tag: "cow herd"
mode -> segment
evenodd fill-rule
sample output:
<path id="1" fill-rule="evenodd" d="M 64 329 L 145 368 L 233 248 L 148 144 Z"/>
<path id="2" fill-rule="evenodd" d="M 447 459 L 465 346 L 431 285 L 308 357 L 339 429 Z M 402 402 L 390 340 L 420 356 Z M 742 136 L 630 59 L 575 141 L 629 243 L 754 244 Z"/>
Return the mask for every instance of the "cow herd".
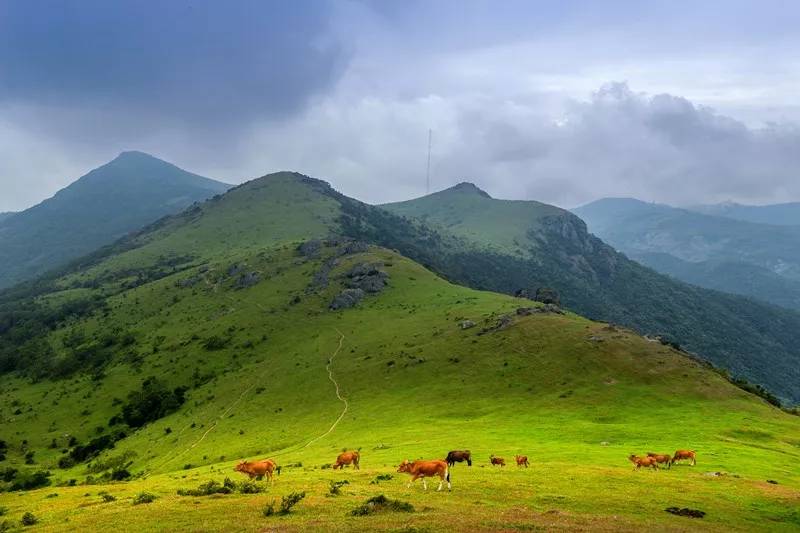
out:
<path id="1" fill-rule="evenodd" d="M 648 452 L 646 456 L 639 456 L 632 454 L 628 458 L 634 465 L 634 469 L 638 470 L 642 468 L 651 468 L 655 470 L 659 470 L 659 464 L 665 464 L 669 470 L 670 466 L 680 460 L 690 460 L 693 466 L 696 465 L 696 452 L 693 450 L 677 450 L 674 455 L 660 454 Z"/>
<path id="2" fill-rule="evenodd" d="M 453 466 L 458 462 L 466 462 L 468 466 L 472 466 L 472 456 L 470 450 L 454 450 L 449 452 L 444 460 L 404 460 L 398 467 L 397 472 L 410 474 L 411 478 L 408 487 L 418 479 L 422 479 L 423 488 L 427 491 L 427 483 L 425 478 L 432 478 L 439 477 L 440 481 L 437 491 L 441 491 L 445 480 L 451 491 L 450 475 L 449 468 Z M 649 452 L 644 456 L 631 455 L 627 458 L 634 464 L 634 470 L 645 468 L 659 469 L 659 464 L 664 464 L 669 468 L 678 461 L 685 460 L 691 461 L 692 465 L 696 465 L 696 452 L 692 450 L 678 450 L 672 455 Z M 274 460 L 268 459 L 257 461 L 241 461 L 234 467 L 235 471 L 248 475 L 250 479 L 266 477 L 272 483 L 275 470 L 280 474 L 280 469 Z M 333 470 L 342 469 L 347 465 L 353 465 L 354 469 L 359 470 L 360 455 L 359 451 L 345 451 L 338 455 L 335 462 L 331 466 Z M 529 464 L 528 456 L 523 455 L 515 455 L 516 466 L 528 468 Z M 505 467 L 505 459 L 491 454 L 489 460 L 489 465 Z"/>

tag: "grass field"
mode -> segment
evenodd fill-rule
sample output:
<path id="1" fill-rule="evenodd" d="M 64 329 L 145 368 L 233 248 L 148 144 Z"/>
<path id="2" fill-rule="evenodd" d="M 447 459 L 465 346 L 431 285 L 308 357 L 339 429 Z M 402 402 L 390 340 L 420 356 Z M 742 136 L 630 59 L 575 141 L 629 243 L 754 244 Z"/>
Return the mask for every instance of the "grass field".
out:
<path id="1" fill-rule="evenodd" d="M 716 372 L 672 349 L 626 330 L 570 314 L 539 313 L 517 317 L 516 308 L 540 305 L 530 301 L 453 285 L 397 253 L 379 248 L 340 257 L 325 286 L 310 287 L 315 274 L 339 248 L 326 246 L 316 258 L 297 253 L 298 234 L 319 235 L 325 228 L 324 220 L 310 221 L 295 210 L 296 225 L 257 245 L 258 230 L 271 222 L 250 217 L 219 246 L 220 230 L 206 231 L 204 219 L 168 234 L 169 247 L 159 239 L 59 281 L 62 291 L 44 296 L 51 304 L 93 292 L 107 296 L 107 309 L 60 325 L 47 339 L 59 351 L 76 331 L 91 340 L 110 332 L 129 333 L 136 342 L 119 352 L 100 376 L 77 374 L 65 380 L 34 382 L 7 375 L 0 379 L 0 435 L 8 444 L 8 458 L 0 467 L 51 471 L 52 485 L 38 490 L 0 493 L 6 524 L 16 528 L 27 511 L 36 516 L 39 530 L 146 531 L 276 530 L 527 531 L 540 529 L 655 530 L 796 530 L 800 525 L 800 420 L 731 385 Z M 81 443 L 110 432 L 109 419 L 120 412 L 120 403 L 149 376 L 189 389 L 179 410 L 136 430 L 94 459 L 63 470 L 57 466 L 72 435 Z M 199 496 L 176 495 L 210 480 L 242 479 L 232 468 L 240 458 L 274 457 L 284 468 L 266 493 Z M 406 488 L 407 478 L 395 469 L 404 458 L 443 458 L 450 449 L 471 449 L 476 463 L 452 468 L 453 492 Z M 389 286 L 352 309 L 334 312 L 327 308 L 353 264 L 373 263 L 389 274 Z M 698 466 L 681 465 L 660 472 L 634 471 L 626 458 L 630 453 L 670 453 L 679 448 L 697 449 Z M 169 252 L 177 254 L 197 250 L 188 267 L 127 289 L 138 268 Z M 416 511 L 351 517 L 350 510 L 379 494 L 411 503 Z M 287 517 L 265 517 L 261 511 L 270 501 L 300 490 L 308 494 Z M 362 449 L 362 470 L 333 471 L 326 468 L 342 449 Z M 110 483 L 102 466 L 115 458 L 128 463 L 133 480 Z M 227 274 L 234 263 L 259 274 L 261 281 L 247 288 L 236 288 L 236 277 Z M 703 510 L 703 519 L 674 516 L 663 509 L 675 506 Z M 331 430 L 344 410 L 325 367 L 329 367 L 349 408 Z M 511 466 L 516 453 L 528 455 L 532 464 L 527 470 Z M 133 498 L 143 491 L 159 496 L 150 504 L 133 505 Z M 509 467 L 489 467 L 489 454 L 505 457 Z M 337 497 L 329 493 L 330 481 L 348 479 Z M 503 315 L 514 317 L 506 327 L 487 332 Z M 99 280 L 92 288 L 73 288 L 75 281 Z M 24 464 L 24 452 L 35 451 L 32 465 Z M 469 330 L 458 326 L 466 318 L 477 324 Z M 105 503 L 101 493 L 109 493 L 117 499 Z M 212 337 L 225 341 L 209 350 Z M 383 473 L 394 477 L 372 484 Z M 234 247 L 237 237 L 250 245 Z"/>

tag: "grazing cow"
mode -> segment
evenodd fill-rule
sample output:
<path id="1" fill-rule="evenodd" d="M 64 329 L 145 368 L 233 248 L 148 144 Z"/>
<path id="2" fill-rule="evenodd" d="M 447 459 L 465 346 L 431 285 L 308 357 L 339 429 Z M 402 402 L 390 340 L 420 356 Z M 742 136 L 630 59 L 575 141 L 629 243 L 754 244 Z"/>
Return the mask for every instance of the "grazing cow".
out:
<path id="1" fill-rule="evenodd" d="M 666 464 L 668 468 L 671 468 L 672 458 L 669 454 L 657 454 L 652 452 L 648 452 L 646 456 L 656 459 L 657 464 Z"/>
<path id="2" fill-rule="evenodd" d="M 423 486 L 427 491 L 427 484 L 425 478 L 429 477 L 440 476 L 440 482 L 437 491 L 441 490 L 445 479 L 448 485 L 448 490 L 451 490 L 449 469 L 446 461 L 436 460 L 427 461 L 421 460 L 412 461 L 404 460 L 399 466 L 397 472 L 406 473 L 410 474 L 412 477 L 407 486 L 410 487 L 413 482 L 418 478 L 422 478 Z"/>
<path id="3" fill-rule="evenodd" d="M 528 467 L 529 465 L 528 457 L 524 455 L 516 455 L 515 457 L 516 463 L 518 467 L 523 466 Z"/>
<path id="4" fill-rule="evenodd" d="M 471 453 L 469 450 L 453 450 L 448 453 L 446 459 L 448 466 L 452 467 L 456 462 L 460 462 L 467 461 L 468 466 L 472 466 Z"/>
<path id="5" fill-rule="evenodd" d="M 693 450 L 677 450 L 672 458 L 672 464 L 679 460 L 692 460 L 692 466 L 696 466 L 696 452 Z"/>
<path id="6" fill-rule="evenodd" d="M 266 475 L 268 480 L 271 482 L 273 481 L 273 472 L 276 468 L 276 464 L 273 460 L 267 459 L 263 459 L 264 460 L 250 462 L 246 461 L 242 461 L 234 467 L 235 471 L 248 475 L 250 479 L 256 478 L 260 479 Z"/>
<path id="7" fill-rule="evenodd" d="M 344 452 L 338 455 L 336 461 L 332 467 L 334 470 L 338 468 L 341 469 L 346 465 L 353 464 L 355 470 L 359 470 L 360 455 L 358 451 L 347 451 L 349 452 Z"/>
<path id="8" fill-rule="evenodd" d="M 491 455 L 490 458 L 490 463 L 493 465 L 505 466 L 505 462 L 503 458 L 494 456 L 495 455 Z"/>
<path id="9" fill-rule="evenodd" d="M 638 470 L 642 467 L 646 468 L 651 467 L 655 470 L 659 469 L 657 461 L 654 457 L 639 457 L 631 454 L 628 459 L 635 465 L 634 469 Z"/>

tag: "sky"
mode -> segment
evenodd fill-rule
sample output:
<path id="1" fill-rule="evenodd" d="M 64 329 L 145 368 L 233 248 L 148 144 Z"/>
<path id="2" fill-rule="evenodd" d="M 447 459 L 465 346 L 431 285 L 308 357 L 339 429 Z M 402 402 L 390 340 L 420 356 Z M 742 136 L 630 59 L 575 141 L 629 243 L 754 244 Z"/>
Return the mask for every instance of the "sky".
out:
<path id="1" fill-rule="evenodd" d="M 678 205 L 731 201 L 760 204 L 800 200 L 800 2 L 771 0 L 617 1 L 323 0 L 133 1 L 3 0 L 0 4 L 0 211 L 26 209 L 125 150 L 142 150 L 199 174 L 236 184 L 277 170 L 294 170 L 328 181 L 341 192 L 374 204 L 425 195 L 428 131 L 432 130 L 431 191 L 470 180 L 497 198 L 533 199 L 570 208 L 606 196 L 623 196 Z"/>

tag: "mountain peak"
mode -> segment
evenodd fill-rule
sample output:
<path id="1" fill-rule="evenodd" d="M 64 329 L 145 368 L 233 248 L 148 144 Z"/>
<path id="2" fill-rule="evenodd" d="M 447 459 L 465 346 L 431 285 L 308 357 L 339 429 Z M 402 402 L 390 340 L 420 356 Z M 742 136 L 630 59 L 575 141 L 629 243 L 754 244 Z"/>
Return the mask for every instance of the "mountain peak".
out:
<path id="1" fill-rule="evenodd" d="M 465 194 L 474 194 L 482 196 L 491 199 L 491 197 L 488 193 L 481 189 L 473 183 L 469 182 L 461 182 L 441 192 L 451 192 Z"/>

